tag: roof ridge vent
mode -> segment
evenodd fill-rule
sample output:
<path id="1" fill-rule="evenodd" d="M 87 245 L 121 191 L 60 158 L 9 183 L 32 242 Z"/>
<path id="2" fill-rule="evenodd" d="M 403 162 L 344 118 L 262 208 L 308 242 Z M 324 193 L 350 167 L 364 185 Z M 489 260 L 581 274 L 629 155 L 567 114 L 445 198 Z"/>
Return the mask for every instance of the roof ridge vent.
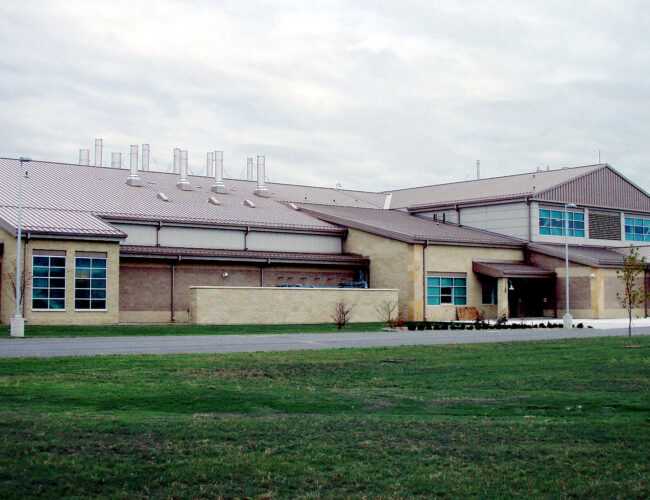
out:
<path id="1" fill-rule="evenodd" d="M 219 206 L 220 204 L 219 200 L 215 197 L 213 196 L 209 196 L 208 199 L 208 203 L 212 204 L 213 205 Z"/>
<path id="2" fill-rule="evenodd" d="M 130 174 L 126 181 L 127 185 L 135 187 L 139 187 L 143 186 L 143 182 L 140 178 L 138 174 L 138 145 L 131 145 L 130 150 Z"/>
<path id="3" fill-rule="evenodd" d="M 167 197 L 165 193 L 161 192 L 158 192 L 157 194 L 157 198 L 165 202 L 169 202 L 169 198 Z"/>
<path id="4" fill-rule="evenodd" d="M 255 203 L 250 200 L 246 199 L 245 199 L 243 203 L 244 206 L 247 206 L 251 208 L 255 208 Z"/>

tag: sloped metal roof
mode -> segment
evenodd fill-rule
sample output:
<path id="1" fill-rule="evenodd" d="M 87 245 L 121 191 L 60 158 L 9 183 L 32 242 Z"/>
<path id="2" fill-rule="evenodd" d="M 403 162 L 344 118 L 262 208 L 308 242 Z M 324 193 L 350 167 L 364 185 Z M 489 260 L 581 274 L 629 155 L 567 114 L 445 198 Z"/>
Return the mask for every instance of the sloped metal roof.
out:
<path id="1" fill-rule="evenodd" d="M 494 233 L 448 223 L 436 222 L 401 211 L 393 210 L 368 209 L 348 207 L 315 206 L 301 204 L 300 210 L 333 223 L 410 243 L 423 242 L 478 246 L 500 246 L 520 248 L 525 245 L 523 241 Z"/>
<path id="2" fill-rule="evenodd" d="M 606 247 L 598 247 L 569 245 L 569 261 L 585 265 L 596 267 L 611 267 L 618 268 L 623 265 L 623 256 L 622 249 L 617 249 Z M 562 259 L 565 259 L 565 245 L 549 244 L 529 243 L 528 248 L 533 251 Z"/>
<path id="3" fill-rule="evenodd" d="M 554 170 L 545 170 L 522 174 L 427 186 L 384 192 L 387 194 L 392 193 L 390 208 L 414 208 L 424 206 L 446 205 L 464 202 L 474 202 L 507 199 L 530 196 L 577 177 L 600 168 L 601 164 Z"/>
<path id="4" fill-rule="evenodd" d="M 499 278 L 503 277 L 510 278 L 548 278 L 556 276 L 554 272 L 542 269 L 533 265 L 527 264 L 522 261 L 473 261 L 473 271 L 485 275 Z"/>
<path id="5" fill-rule="evenodd" d="M 128 170 L 69 164 L 32 161 L 23 165 L 28 174 L 23 180 L 23 206 L 27 209 L 38 209 L 67 211 L 66 222 L 59 225 L 63 230 L 66 223 L 79 229 L 91 230 L 98 225 L 91 224 L 89 217 L 81 213 L 116 219 L 157 220 L 191 223 L 233 225 L 298 230 L 319 231 L 336 233 L 340 230 L 330 224 L 290 208 L 270 198 L 260 198 L 245 190 L 232 191 L 228 194 L 216 194 L 209 191 L 214 179 L 203 177 L 188 177 L 193 189 L 189 191 L 182 191 L 175 186 L 180 177 L 175 174 L 156 172 L 138 172 L 145 184 L 141 187 L 128 186 L 125 182 L 129 174 Z M 2 205 L 8 207 L 17 206 L 19 161 L 15 159 L 0 159 L 0 198 Z M 208 203 L 209 196 L 215 196 L 220 202 L 219 206 Z M 245 199 L 254 200 L 255 209 L 244 205 Z M 164 193 L 170 201 L 163 201 L 156 195 L 160 192 Z M 231 182 L 226 182 L 226 187 L 231 187 Z M 57 212 L 58 217 L 64 216 Z"/>

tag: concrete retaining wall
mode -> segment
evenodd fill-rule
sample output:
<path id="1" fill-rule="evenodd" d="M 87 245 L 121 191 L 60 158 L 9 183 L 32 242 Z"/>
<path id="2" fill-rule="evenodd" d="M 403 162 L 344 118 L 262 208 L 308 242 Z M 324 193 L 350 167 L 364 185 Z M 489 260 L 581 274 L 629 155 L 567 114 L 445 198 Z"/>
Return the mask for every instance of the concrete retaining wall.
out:
<path id="1" fill-rule="evenodd" d="M 398 303 L 398 290 L 392 289 L 299 288 L 255 287 L 190 287 L 190 322 L 196 324 L 289 324 L 312 323 L 334 323 L 332 316 L 338 303 L 342 301 L 353 308 L 350 317 L 351 323 L 384 321 L 385 319 L 377 310 L 382 303 L 387 300 Z"/>

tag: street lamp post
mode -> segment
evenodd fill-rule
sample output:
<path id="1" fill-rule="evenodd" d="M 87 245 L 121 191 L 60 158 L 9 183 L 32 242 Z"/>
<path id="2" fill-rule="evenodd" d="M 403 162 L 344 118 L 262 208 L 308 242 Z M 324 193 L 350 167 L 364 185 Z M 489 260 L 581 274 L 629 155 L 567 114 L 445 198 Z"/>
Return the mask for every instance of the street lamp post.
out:
<path id="1" fill-rule="evenodd" d="M 11 337 L 24 337 L 24 317 L 22 316 L 21 305 L 22 280 L 21 259 L 22 220 L 22 195 L 23 173 L 23 163 L 31 161 L 31 158 L 24 157 L 20 157 L 19 162 L 20 170 L 18 182 L 19 189 L 18 198 L 17 232 L 16 251 L 16 272 L 15 295 L 15 313 L 11 320 L 10 333 Z"/>
<path id="2" fill-rule="evenodd" d="M 569 224 L 568 223 L 568 208 L 578 208 L 574 203 L 567 203 L 564 208 L 564 221 L 565 243 L 565 278 L 566 286 L 565 290 L 566 312 L 563 318 L 563 326 L 566 330 L 572 327 L 572 317 L 570 313 L 570 299 L 569 295 L 570 291 L 569 278 L 569 262 L 568 239 Z"/>

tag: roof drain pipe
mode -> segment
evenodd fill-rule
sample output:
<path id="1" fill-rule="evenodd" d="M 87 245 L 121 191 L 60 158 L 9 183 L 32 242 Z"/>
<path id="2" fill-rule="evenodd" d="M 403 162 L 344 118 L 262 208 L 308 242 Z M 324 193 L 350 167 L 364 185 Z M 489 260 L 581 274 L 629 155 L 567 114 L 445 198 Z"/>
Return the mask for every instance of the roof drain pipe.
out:
<path id="1" fill-rule="evenodd" d="M 103 140 L 100 138 L 96 139 L 95 140 L 95 154 L 94 165 L 97 166 L 101 167 L 102 165 Z"/>
<path id="2" fill-rule="evenodd" d="M 148 144 L 143 144 L 142 147 L 142 153 L 141 170 L 144 171 L 148 171 L 150 170 L 149 166 L 150 154 L 150 145 Z"/>
<path id="3" fill-rule="evenodd" d="M 192 190 L 191 184 L 188 179 L 188 154 L 187 150 L 182 150 L 179 152 L 180 174 L 180 179 L 176 186 L 183 191 L 188 191 Z"/>
<path id="4" fill-rule="evenodd" d="M 247 158 L 247 175 L 246 180 L 248 181 L 252 181 L 253 179 L 253 159 L 254 158 L 251 157 Z"/>
<path id="5" fill-rule="evenodd" d="M 269 197 L 269 193 L 265 185 L 265 156 L 257 156 L 257 187 L 254 193 L 256 196 L 263 197 Z"/>
<path id="6" fill-rule="evenodd" d="M 214 154 L 215 167 L 214 178 L 214 182 L 211 188 L 212 192 L 223 194 L 227 193 L 227 190 L 223 182 L 223 151 L 215 151 Z"/>
<path id="7" fill-rule="evenodd" d="M 131 145 L 130 150 L 130 174 L 126 181 L 127 185 L 137 187 L 143 186 L 143 182 L 140 178 L 138 174 L 138 145 Z"/>
<path id="8" fill-rule="evenodd" d="M 207 153 L 206 162 L 206 176 L 211 177 L 215 176 L 214 175 L 214 154 L 213 152 L 209 152 Z"/>

